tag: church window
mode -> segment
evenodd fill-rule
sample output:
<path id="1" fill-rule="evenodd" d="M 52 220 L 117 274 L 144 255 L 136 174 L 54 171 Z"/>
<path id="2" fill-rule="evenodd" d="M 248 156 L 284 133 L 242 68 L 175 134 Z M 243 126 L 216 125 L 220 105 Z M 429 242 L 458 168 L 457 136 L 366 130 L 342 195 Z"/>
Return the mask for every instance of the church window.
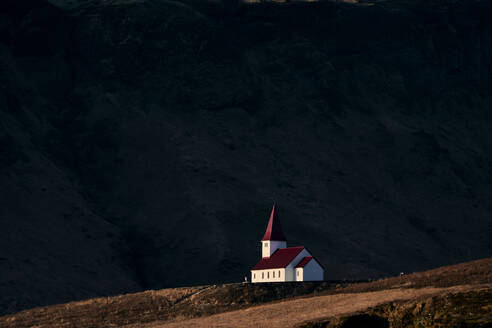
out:
<path id="1" fill-rule="evenodd" d="M 281 276 L 281 271 L 279 270 L 278 275 L 279 279 Z"/>
<path id="2" fill-rule="evenodd" d="M 275 271 L 273 271 L 273 278 L 275 278 Z"/>
<path id="3" fill-rule="evenodd" d="M 256 280 L 256 274 L 254 272 L 254 277 Z"/>
<path id="4" fill-rule="evenodd" d="M 262 279 L 264 279 L 264 272 L 262 272 Z"/>
<path id="5" fill-rule="evenodd" d="M 271 277 L 269 276 L 269 272 L 267 272 L 267 278 Z"/>
<path id="6" fill-rule="evenodd" d="M 264 247 L 268 247 L 268 243 L 266 243 L 265 242 Z"/>
<path id="7" fill-rule="evenodd" d="M 297 271 L 297 276 L 299 276 L 299 271 Z"/>

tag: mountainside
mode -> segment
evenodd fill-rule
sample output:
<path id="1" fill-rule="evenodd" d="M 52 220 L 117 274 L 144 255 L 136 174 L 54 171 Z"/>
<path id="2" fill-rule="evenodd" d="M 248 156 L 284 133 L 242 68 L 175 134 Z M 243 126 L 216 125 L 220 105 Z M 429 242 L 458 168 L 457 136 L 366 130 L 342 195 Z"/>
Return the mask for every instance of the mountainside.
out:
<path id="1" fill-rule="evenodd" d="M 492 254 L 492 187 L 492 64 L 492 5 L 487 1 L 388 1 L 366 6 L 326 2 L 310 3 L 239 5 L 202 2 L 184 3 L 162 0 L 23 1 L 7 0 L 0 3 L 0 241 L 0 314 L 34 306 L 153 288 L 241 281 L 260 256 L 259 242 L 266 225 L 271 204 L 275 199 L 289 245 L 305 244 L 326 268 L 326 279 L 359 279 L 408 272 L 488 256 Z"/>

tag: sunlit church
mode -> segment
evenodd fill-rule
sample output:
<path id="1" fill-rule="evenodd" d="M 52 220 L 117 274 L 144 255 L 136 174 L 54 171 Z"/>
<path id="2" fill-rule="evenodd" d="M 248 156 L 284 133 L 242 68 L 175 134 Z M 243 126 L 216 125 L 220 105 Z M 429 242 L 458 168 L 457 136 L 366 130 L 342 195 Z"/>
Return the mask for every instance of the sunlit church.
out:
<path id="1" fill-rule="evenodd" d="M 324 278 L 324 267 L 311 254 L 304 246 L 287 247 L 287 242 L 282 230 L 276 210 L 274 205 L 272 209 L 266 231 L 261 241 L 262 259 L 251 269 L 251 282 L 256 283 L 265 282 L 322 281 Z"/>

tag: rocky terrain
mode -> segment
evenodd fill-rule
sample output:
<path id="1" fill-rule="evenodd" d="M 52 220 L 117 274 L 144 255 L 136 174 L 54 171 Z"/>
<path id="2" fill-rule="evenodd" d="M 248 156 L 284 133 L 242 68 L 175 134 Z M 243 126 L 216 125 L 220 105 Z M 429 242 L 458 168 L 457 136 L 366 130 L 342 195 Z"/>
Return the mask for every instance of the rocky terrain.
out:
<path id="1" fill-rule="evenodd" d="M 472 291 L 447 293 L 411 301 L 398 301 L 386 303 L 351 315 L 347 315 L 304 323 L 297 327 L 302 328 L 355 328 L 359 327 L 382 328 L 409 328 L 418 327 L 422 328 L 433 327 L 492 327 L 492 310 L 491 306 L 492 294 L 492 288 Z"/>
<path id="2" fill-rule="evenodd" d="M 309 3 L 239 5 L 233 2 L 178 2 L 163 0 L 89 0 L 85 1 L 2 0 L 0 6 L 0 313 L 4 314 L 35 306 L 157 288 L 241 281 L 260 255 L 258 247 L 273 199 L 277 202 L 288 243 L 306 245 L 326 267 L 328 280 L 376 278 L 489 256 L 492 251 L 491 195 L 492 163 L 492 75 L 491 4 L 487 1 L 378 1 L 371 4 Z"/>

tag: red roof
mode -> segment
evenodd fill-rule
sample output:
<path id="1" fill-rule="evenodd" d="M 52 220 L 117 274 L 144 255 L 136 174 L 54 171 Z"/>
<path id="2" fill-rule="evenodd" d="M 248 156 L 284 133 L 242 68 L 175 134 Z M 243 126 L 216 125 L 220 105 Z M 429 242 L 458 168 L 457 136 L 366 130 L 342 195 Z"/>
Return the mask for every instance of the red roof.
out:
<path id="1" fill-rule="evenodd" d="M 300 264 L 297 264 L 296 268 L 302 268 L 306 266 L 310 261 L 313 257 L 311 256 L 306 256 L 308 257 L 304 257 L 299 263 Z"/>
<path id="2" fill-rule="evenodd" d="M 284 235 L 279 221 L 277 212 L 275 208 L 275 204 L 273 206 L 268 224 L 266 231 L 262 239 L 262 241 L 270 240 L 279 241 L 286 241 L 286 239 Z"/>
<path id="3" fill-rule="evenodd" d="M 300 252 L 305 249 L 304 246 L 300 246 L 296 247 L 282 248 L 276 250 L 269 258 L 263 258 L 254 266 L 252 270 L 260 270 L 269 269 L 284 268 L 289 265 Z"/>

